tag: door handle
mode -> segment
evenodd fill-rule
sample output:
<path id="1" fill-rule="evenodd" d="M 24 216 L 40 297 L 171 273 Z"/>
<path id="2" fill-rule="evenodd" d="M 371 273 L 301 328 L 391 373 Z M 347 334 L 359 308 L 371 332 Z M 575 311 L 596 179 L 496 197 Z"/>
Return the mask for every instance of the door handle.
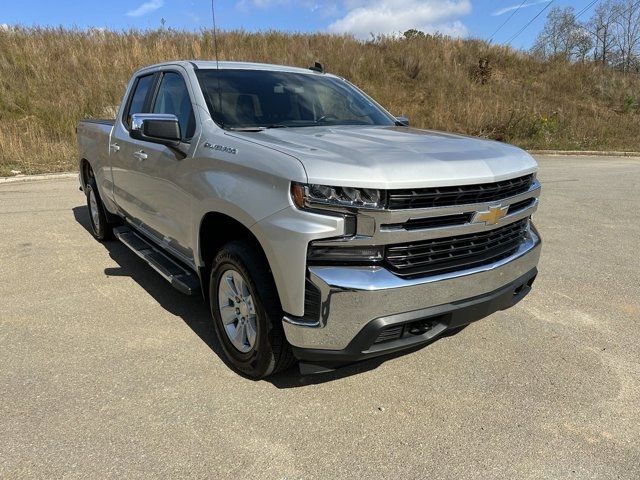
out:
<path id="1" fill-rule="evenodd" d="M 133 153 L 133 156 L 140 160 L 140 161 L 145 160 L 148 158 L 148 154 L 142 150 L 141 150 Z"/>
<path id="2" fill-rule="evenodd" d="M 120 149 L 120 145 L 117 143 L 113 143 L 109 145 L 110 149 L 111 149 L 115 152 L 119 151 Z"/>

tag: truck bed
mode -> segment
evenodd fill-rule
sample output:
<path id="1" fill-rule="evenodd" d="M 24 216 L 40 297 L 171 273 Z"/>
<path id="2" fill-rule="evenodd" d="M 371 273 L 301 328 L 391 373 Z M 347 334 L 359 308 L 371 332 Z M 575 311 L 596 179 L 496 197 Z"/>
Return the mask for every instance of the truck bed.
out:
<path id="1" fill-rule="evenodd" d="M 80 123 L 89 123 L 105 125 L 111 127 L 115 124 L 115 119 L 84 119 L 80 120 Z"/>
<path id="2" fill-rule="evenodd" d="M 102 119 L 86 119 L 79 122 L 77 128 L 77 137 L 80 160 L 86 159 L 91 161 L 92 167 L 99 184 L 105 174 L 105 169 L 109 168 L 109 145 L 111 133 L 116 120 Z"/>

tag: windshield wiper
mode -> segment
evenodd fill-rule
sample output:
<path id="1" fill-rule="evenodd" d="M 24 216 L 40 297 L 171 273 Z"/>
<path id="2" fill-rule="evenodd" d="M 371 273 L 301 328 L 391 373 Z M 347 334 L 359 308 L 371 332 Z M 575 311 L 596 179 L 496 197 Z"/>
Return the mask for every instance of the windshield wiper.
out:
<path id="1" fill-rule="evenodd" d="M 290 128 L 286 125 L 278 124 L 272 124 L 274 125 L 260 126 L 237 127 L 229 127 L 228 129 L 233 131 L 248 132 L 260 132 L 268 129 L 283 128 Z"/>
<path id="2" fill-rule="evenodd" d="M 265 130 L 265 127 L 228 127 L 228 130 L 234 131 L 247 132 L 259 132 Z"/>

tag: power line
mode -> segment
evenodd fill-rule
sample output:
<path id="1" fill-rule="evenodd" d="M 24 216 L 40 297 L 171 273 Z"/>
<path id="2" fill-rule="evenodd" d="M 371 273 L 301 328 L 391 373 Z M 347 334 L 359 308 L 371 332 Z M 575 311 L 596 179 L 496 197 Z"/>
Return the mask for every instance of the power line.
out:
<path id="1" fill-rule="evenodd" d="M 576 20 L 589 10 L 592 6 L 601 0 L 594 0 L 589 4 L 577 13 L 574 17 Z M 616 19 L 624 13 L 619 11 L 617 12 L 614 10 L 608 18 L 610 22 Z M 640 0 L 630 6 L 630 9 L 633 11 L 635 8 L 640 6 Z M 594 33 L 589 30 L 583 26 L 584 29 L 589 33 L 593 35 Z"/>
<path id="2" fill-rule="evenodd" d="M 510 43 L 522 33 L 547 9 L 553 4 L 555 0 L 551 0 L 548 4 L 524 26 L 505 43 Z"/>
<path id="3" fill-rule="evenodd" d="M 577 19 L 578 18 L 588 11 L 592 6 L 600 0 L 594 0 L 580 11 L 580 12 L 576 14 L 575 18 Z"/>
<path id="4" fill-rule="evenodd" d="M 609 17 L 608 16 L 608 21 L 611 22 L 613 21 L 622 15 L 627 11 L 625 10 L 621 11 L 612 11 Z M 630 10 L 633 11 L 636 7 L 640 7 L 640 0 L 639 1 L 635 3 L 630 6 Z M 597 36 L 597 33 L 593 32 L 587 28 L 583 26 L 587 32 L 593 35 Z M 587 9 L 583 9 L 579 15 L 581 15 Z"/>
<path id="5" fill-rule="evenodd" d="M 511 14 L 496 30 L 491 36 L 489 39 L 489 43 L 491 43 L 496 34 L 511 20 L 516 13 L 520 10 L 527 0 L 523 0 L 522 2 Z"/>
<path id="6" fill-rule="evenodd" d="M 609 18 L 612 19 L 617 18 L 626 12 L 626 9 L 623 8 L 622 11 L 618 10 L 617 14 L 614 10 L 614 14 Z M 630 6 L 630 11 L 634 11 L 636 7 L 640 6 L 640 1 L 638 1 Z M 579 13 L 576 17 L 576 18 L 584 13 L 591 5 L 589 5 Z M 600 0 L 595 0 L 597 1 L 592 3 L 595 3 Z"/>

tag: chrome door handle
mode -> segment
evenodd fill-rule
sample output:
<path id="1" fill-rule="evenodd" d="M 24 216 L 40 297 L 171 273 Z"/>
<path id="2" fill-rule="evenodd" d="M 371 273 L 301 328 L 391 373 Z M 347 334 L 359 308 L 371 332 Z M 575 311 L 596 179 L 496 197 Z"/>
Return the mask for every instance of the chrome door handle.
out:
<path id="1" fill-rule="evenodd" d="M 134 154 L 132 155 L 138 159 L 138 160 L 143 161 L 141 160 L 146 160 L 148 157 L 147 153 L 142 150 L 132 153 Z"/>
<path id="2" fill-rule="evenodd" d="M 117 143 L 113 143 L 109 145 L 110 149 L 111 149 L 115 152 L 119 151 L 120 149 L 120 145 Z"/>

